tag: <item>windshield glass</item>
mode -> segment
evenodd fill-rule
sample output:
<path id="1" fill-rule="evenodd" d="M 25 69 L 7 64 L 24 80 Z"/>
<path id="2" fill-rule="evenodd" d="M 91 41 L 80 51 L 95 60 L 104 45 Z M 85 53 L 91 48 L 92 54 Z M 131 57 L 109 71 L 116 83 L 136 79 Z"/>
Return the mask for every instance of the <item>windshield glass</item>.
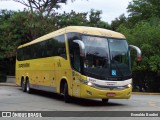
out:
<path id="1" fill-rule="evenodd" d="M 111 60 L 111 75 L 114 76 L 120 76 L 124 77 L 131 74 L 130 63 L 130 56 L 128 48 L 128 45 L 126 40 L 125 40 L 109 39 L 108 38 L 110 52 Z"/>
<path id="2" fill-rule="evenodd" d="M 82 39 L 83 43 L 84 41 L 86 52 L 86 58 L 84 60 L 84 72 L 87 76 L 99 79 L 107 79 L 107 78 L 109 75 L 109 58 L 108 43 L 106 38 L 97 37 L 91 36 L 83 36 Z"/>
<path id="3" fill-rule="evenodd" d="M 126 40 L 109 39 L 101 37 L 83 35 L 82 38 L 82 40 L 84 43 L 85 44 L 86 56 L 84 59 L 84 74 L 90 77 L 91 77 L 103 80 L 122 80 L 122 76 L 123 77 L 130 75 L 131 75 L 130 68 L 129 56 L 128 47 Z M 120 77 L 121 79 L 118 78 Z"/>

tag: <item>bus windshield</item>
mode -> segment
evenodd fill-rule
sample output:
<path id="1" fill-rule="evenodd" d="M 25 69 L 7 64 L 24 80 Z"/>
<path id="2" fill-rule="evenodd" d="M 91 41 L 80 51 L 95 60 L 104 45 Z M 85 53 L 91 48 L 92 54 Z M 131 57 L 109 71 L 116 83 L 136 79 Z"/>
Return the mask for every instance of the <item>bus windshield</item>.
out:
<path id="1" fill-rule="evenodd" d="M 83 43 L 84 41 L 85 46 L 86 56 L 84 59 L 84 74 L 87 76 L 92 77 L 97 79 L 106 80 L 122 80 L 126 79 L 131 76 L 130 63 L 130 59 L 127 41 L 126 40 L 112 39 L 101 37 L 91 36 L 83 35 L 82 38 Z"/>

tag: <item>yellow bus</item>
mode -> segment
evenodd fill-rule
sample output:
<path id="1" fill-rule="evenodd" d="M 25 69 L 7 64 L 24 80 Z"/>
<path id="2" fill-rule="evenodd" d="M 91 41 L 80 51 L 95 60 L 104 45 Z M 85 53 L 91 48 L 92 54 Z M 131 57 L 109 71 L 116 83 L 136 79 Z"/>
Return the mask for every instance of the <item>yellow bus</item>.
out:
<path id="1" fill-rule="evenodd" d="M 132 78 L 130 56 L 130 48 L 134 48 L 137 52 L 137 57 L 139 61 L 141 58 L 141 52 L 139 48 L 132 45 L 128 45 L 125 36 L 119 33 L 105 29 L 92 27 L 78 26 L 69 26 L 56 31 L 50 33 L 23 45 L 19 46 L 17 50 L 16 69 L 16 84 L 22 87 L 22 91 L 30 93 L 34 89 L 52 92 L 58 93 L 64 95 L 65 102 L 70 102 L 72 97 L 87 98 L 97 98 L 102 99 L 102 102 L 108 102 L 108 99 L 126 99 L 130 98 L 132 89 Z"/>

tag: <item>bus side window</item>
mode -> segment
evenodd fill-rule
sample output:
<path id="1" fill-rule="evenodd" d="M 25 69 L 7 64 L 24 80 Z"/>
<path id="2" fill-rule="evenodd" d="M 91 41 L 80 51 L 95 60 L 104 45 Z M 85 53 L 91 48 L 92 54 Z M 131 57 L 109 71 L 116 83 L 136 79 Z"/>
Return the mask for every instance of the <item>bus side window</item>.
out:
<path id="1" fill-rule="evenodd" d="M 58 48 L 58 55 L 64 58 L 66 58 L 66 53 L 65 55 L 66 52 L 64 48 Z"/>
<path id="2" fill-rule="evenodd" d="M 57 46 L 58 46 L 57 52 L 58 56 L 60 56 L 64 58 L 65 59 L 67 59 L 66 51 L 65 40 L 64 35 L 59 35 L 61 36 L 58 36 L 54 38 L 57 42 Z"/>

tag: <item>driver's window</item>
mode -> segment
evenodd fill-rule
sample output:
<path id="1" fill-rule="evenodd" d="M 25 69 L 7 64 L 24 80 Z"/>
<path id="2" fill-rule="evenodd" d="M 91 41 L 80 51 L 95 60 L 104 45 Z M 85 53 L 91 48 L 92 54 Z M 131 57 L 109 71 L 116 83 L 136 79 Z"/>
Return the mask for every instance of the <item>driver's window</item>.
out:
<path id="1" fill-rule="evenodd" d="M 69 46 L 69 49 L 70 61 L 72 68 L 79 72 L 80 72 L 80 49 L 78 44 L 72 41 L 79 39 L 81 39 L 80 34 L 78 33 L 67 33 L 67 37 Z"/>
<path id="2" fill-rule="evenodd" d="M 73 56 L 73 65 L 74 69 L 80 72 L 80 53 L 79 48 L 75 48 L 74 52 L 72 53 L 74 53 Z"/>

